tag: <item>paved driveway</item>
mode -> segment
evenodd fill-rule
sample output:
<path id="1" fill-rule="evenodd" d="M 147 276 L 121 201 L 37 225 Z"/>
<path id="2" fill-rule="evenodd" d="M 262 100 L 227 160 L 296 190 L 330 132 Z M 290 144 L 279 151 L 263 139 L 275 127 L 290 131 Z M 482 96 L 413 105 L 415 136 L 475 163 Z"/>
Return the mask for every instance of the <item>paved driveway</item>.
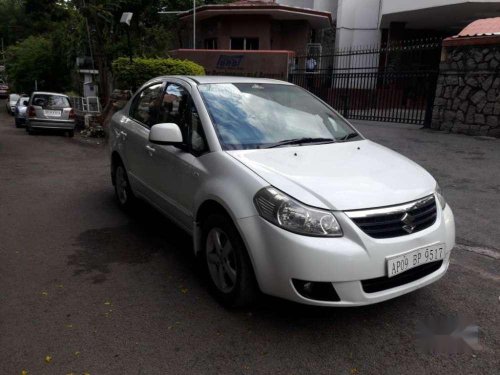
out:
<path id="1" fill-rule="evenodd" d="M 133 216 L 124 215 L 115 205 L 108 172 L 109 165 L 105 147 L 51 134 L 30 137 L 21 129 L 14 129 L 12 118 L 0 113 L 0 374 L 20 374 L 24 368 L 30 374 L 235 374 L 347 374 L 388 373 L 493 374 L 500 368 L 499 290 L 498 227 L 500 176 L 500 141 L 479 139 L 389 127 L 359 126 L 365 134 L 413 158 L 431 170 L 440 180 L 457 217 L 459 247 L 454 251 L 449 272 L 440 282 L 398 299 L 370 307 L 343 309 L 309 308 L 266 297 L 256 308 L 240 311 L 229 311 L 222 308 L 209 296 L 195 268 L 190 239 L 172 224 L 145 206 Z M 418 352 L 415 339 L 415 325 L 424 318 L 456 315 L 471 317 L 481 328 L 482 350 L 474 353 L 450 355 L 432 355 Z"/>

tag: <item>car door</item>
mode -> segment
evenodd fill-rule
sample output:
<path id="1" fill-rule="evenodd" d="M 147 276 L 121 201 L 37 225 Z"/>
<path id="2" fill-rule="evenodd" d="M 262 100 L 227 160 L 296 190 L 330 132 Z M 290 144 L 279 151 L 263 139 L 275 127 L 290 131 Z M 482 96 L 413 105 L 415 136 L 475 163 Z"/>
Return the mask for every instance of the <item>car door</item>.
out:
<path id="1" fill-rule="evenodd" d="M 118 136 L 122 138 L 123 149 L 124 151 L 127 171 L 133 190 L 138 192 L 150 199 L 154 197 L 152 185 L 153 179 L 151 175 L 151 152 L 149 144 L 149 137 L 150 127 L 156 123 L 158 116 L 158 108 L 160 96 L 162 92 L 163 82 L 159 81 L 146 87 L 134 97 L 128 116 L 122 116 L 120 123 L 120 129 Z"/>
<path id="2" fill-rule="evenodd" d="M 159 111 L 159 123 L 175 123 L 180 127 L 183 137 L 183 146 L 151 145 L 155 148 L 154 157 L 154 187 L 162 199 L 162 208 L 188 230 L 192 229 L 193 217 L 193 199 L 196 188 L 199 184 L 200 177 L 204 170 L 203 165 L 200 159 L 204 153 L 208 152 L 208 146 L 198 112 L 191 98 L 189 86 L 176 82 L 167 82 L 165 88 Z"/>

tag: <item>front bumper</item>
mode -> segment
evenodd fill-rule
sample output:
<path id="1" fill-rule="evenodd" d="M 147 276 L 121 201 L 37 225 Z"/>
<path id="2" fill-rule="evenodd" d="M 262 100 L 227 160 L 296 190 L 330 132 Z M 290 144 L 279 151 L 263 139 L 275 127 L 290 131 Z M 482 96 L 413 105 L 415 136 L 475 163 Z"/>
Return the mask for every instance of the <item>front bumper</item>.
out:
<path id="1" fill-rule="evenodd" d="M 356 306 L 376 303 L 402 295 L 434 282 L 443 276 L 449 266 L 450 254 L 455 244 L 455 227 L 452 209 L 447 205 L 443 211 L 439 206 L 436 222 L 430 227 L 410 235 L 384 239 L 376 239 L 367 235 L 343 213 L 335 213 L 344 231 L 344 236 L 339 238 L 321 238 L 298 235 L 284 230 L 268 222 L 259 216 L 254 216 L 238 220 L 238 225 L 252 260 L 257 280 L 263 293 L 306 304 L 328 306 Z M 440 268 L 425 276 L 400 286 L 373 293 L 366 293 L 363 289 L 361 281 L 387 276 L 386 257 L 437 243 L 445 243 L 445 257 Z M 341 301 L 336 302 L 307 299 L 298 293 L 292 283 L 292 279 L 332 283 Z"/>

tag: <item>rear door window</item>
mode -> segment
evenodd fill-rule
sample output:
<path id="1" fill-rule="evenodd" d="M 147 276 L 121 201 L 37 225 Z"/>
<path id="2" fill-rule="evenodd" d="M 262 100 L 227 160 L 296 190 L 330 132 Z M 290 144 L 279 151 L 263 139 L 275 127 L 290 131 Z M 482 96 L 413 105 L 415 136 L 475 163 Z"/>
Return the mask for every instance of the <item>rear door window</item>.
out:
<path id="1" fill-rule="evenodd" d="M 50 109 L 60 109 L 67 108 L 71 107 L 70 103 L 67 97 L 63 96 L 46 94 L 37 94 L 33 97 L 32 104 L 39 107 Z"/>

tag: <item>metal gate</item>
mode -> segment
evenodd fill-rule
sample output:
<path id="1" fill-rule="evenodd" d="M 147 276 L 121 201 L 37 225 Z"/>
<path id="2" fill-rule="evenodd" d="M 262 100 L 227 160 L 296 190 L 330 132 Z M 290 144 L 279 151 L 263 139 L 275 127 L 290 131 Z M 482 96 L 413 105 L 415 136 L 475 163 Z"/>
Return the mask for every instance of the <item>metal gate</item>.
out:
<path id="1" fill-rule="evenodd" d="M 328 103 L 346 117 L 353 119 L 426 125 L 430 124 L 439 68 L 441 45 L 441 39 L 420 39 L 422 40 L 400 41 L 385 45 L 366 48 L 358 48 L 338 50 L 320 55 L 304 54 L 296 57 L 288 80 L 307 89 Z"/>

